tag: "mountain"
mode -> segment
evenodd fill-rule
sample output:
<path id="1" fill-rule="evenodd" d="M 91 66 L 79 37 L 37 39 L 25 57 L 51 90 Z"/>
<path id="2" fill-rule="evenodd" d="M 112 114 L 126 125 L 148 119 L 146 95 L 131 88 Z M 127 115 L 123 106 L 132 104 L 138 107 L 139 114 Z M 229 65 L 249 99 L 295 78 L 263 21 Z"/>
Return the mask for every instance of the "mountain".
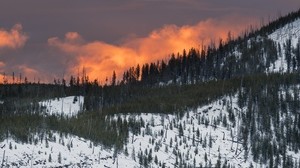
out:
<path id="1" fill-rule="evenodd" d="M 0 159 L 1 167 L 223 167 L 300 167 L 300 76 L 298 72 L 300 65 L 300 10 L 272 22 L 258 30 L 252 30 L 241 37 L 224 42 L 220 41 L 218 45 L 204 46 L 201 50 L 191 49 L 180 54 L 172 54 L 168 62 L 160 61 L 131 68 L 124 73 L 123 80 L 116 84 L 101 86 L 96 81 L 90 82 L 86 76 L 76 79 L 72 77 L 69 85 L 64 82 L 57 84 L 40 84 L 32 83 L 0 85 Z"/>
<path id="2" fill-rule="evenodd" d="M 248 75 L 254 75 L 263 73 L 284 72 L 294 72 L 298 70 L 300 66 L 299 41 L 299 25 L 300 11 L 293 12 L 270 23 L 258 30 L 246 30 L 243 36 L 234 39 L 229 31 L 227 39 L 214 42 L 209 46 L 203 46 L 199 49 L 191 48 L 189 51 L 185 50 L 181 53 L 172 53 L 168 61 L 160 61 L 143 65 L 139 65 L 131 68 L 124 73 L 122 83 L 129 83 L 134 84 L 138 83 L 146 85 L 169 84 L 191 84 L 204 82 L 210 80 L 221 80 Z"/>
<path id="3" fill-rule="evenodd" d="M 273 64 L 274 65 L 269 68 L 274 72 L 287 72 L 288 70 L 288 60 L 291 59 L 293 66 L 293 70 L 298 70 L 299 68 L 299 49 L 300 41 L 299 37 L 300 29 L 300 19 L 298 19 L 293 22 L 287 24 L 283 27 L 279 29 L 268 35 L 268 38 L 272 40 L 278 44 L 278 48 L 282 49 L 280 56 Z M 292 58 L 287 58 L 287 54 L 291 52 L 292 50 L 292 53 L 290 54 Z M 288 47 L 291 51 L 286 51 Z"/>

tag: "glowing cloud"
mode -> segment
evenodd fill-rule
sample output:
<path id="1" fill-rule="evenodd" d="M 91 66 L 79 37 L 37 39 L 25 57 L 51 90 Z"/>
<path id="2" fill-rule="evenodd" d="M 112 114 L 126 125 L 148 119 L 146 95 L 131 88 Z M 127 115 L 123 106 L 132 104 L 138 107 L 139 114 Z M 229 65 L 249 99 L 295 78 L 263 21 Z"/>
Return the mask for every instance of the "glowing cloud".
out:
<path id="1" fill-rule="evenodd" d="M 28 40 L 28 36 L 24 33 L 22 29 L 22 25 L 20 24 L 16 24 L 8 31 L 4 29 L 0 29 L 0 48 L 8 48 L 15 49 L 23 47 L 27 40 Z"/>
<path id="2" fill-rule="evenodd" d="M 23 31 L 22 25 L 20 24 L 16 24 L 9 30 L 1 29 L 0 27 L 0 49 L 15 49 L 22 48 L 25 44 L 29 37 Z M 13 77 L 11 76 L 6 74 L 5 76 L 4 74 L 7 67 L 6 62 L 3 62 L 1 59 L 0 61 L 0 73 L 1 71 L 0 79 L 0 83 L 2 83 L 5 79 L 7 82 Z M 15 69 L 21 70 L 25 70 L 24 68 L 18 67 Z M 29 71 L 27 71 L 23 73 L 30 75 Z"/>
<path id="3" fill-rule="evenodd" d="M 237 25 L 237 20 L 234 16 L 223 20 L 214 20 L 210 19 L 205 21 L 200 22 L 194 25 L 179 26 L 173 25 L 166 25 L 159 29 L 152 31 L 148 36 L 140 38 L 134 37 L 128 38 L 118 45 L 107 44 L 107 43 L 100 41 L 87 42 L 76 32 L 68 32 L 63 40 L 57 37 L 49 38 L 47 43 L 51 46 L 57 48 L 76 60 L 74 65 L 72 65 L 68 68 L 69 74 L 77 74 L 78 70 L 84 67 L 90 79 L 100 79 L 102 82 L 106 77 L 110 78 L 113 70 L 115 70 L 119 79 L 125 70 L 132 66 L 134 66 L 167 58 L 172 53 L 182 52 L 185 49 L 189 49 L 192 47 L 197 48 L 201 45 L 208 45 L 213 41 L 217 41 L 220 39 L 226 39 L 229 31 L 230 31 L 237 35 L 243 30 L 249 22 L 247 19 Z"/>
<path id="4" fill-rule="evenodd" d="M 113 70 L 118 70 L 119 73 L 127 67 L 135 65 L 139 62 L 133 59 L 137 59 L 137 53 L 133 50 L 129 48 L 111 45 L 103 42 L 97 41 L 89 43 L 79 43 L 77 38 L 72 40 L 68 39 L 67 34 L 64 41 L 62 41 L 57 38 L 50 38 L 47 43 L 52 46 L 55 46 L 59 48 L 63 51 L 71 55 L 75 56 L 76 62 L 77 63 L 75 66 L 69 67 L 69 74 L 77 74 L 78 69 L 84 67 L 88 75 L 93 79 L 97 79 L 104 80 L 105 77 L 110 77 Z"/>

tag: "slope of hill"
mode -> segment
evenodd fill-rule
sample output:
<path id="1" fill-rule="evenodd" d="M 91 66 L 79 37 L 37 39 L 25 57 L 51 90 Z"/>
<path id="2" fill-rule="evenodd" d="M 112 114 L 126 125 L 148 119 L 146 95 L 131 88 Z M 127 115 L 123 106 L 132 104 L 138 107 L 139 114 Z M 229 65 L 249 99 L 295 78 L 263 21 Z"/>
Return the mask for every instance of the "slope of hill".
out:
<path id="1" fill-rule="evenodd" d="M 136 132 L 129 132 L 129 136 L 128 143 L 124 145 L 124 150 L 116 156 L 114 156 L 114 151 L 106 150 L 90 141 L 76 136 L 51 131 L 44 134 L 40 134 L 32 135 L 32 139 L 30 144 L 19 143 L 15 141 L 10 137 L 4 140 L 0 144 L 0 154 L 3 158 L 3 164 L 6 166 L 25 166 L 25 167 L 46 165 L 52 167 L 59 166 L 63 166 L 114 167 L 118 164 L 122 167 L 137 167 L 141 164 L 146 166 L 161 167 L 172 167 L 179 164 L 211 166 L 216 164 L 226 162 L 231 165 L 249 166 L 252 161 L 250 156 L 245 162 L 243 155 L 243 150 L 240 143 L 237 138 L 237 127 L 232 127 L 238 123 L 237 119 L 234 123 L 227 122 L 229 105 L 237 114 L 241 110 L 237 105 L 237 99 L 236 95 L 232 97 L 228 96 L 192 111 L 187 112 L 183 116 L 159 114 L 119 115 L 112 116 L 109 120 L 120 120 L 125 121 L 133 120 L 142 122 L 141 128 Z M 66 115 L 70 114 L 66 111 Z"/>
<path id="2" fill-rule="evenodd" d="M 282 50 L 281 53 L 278 58 L 275 62 L 275 64 L 272 64 L 270 68 L 274 72 L 287 72 L 286 52 L 285 47 L 286 43 L 290 40 L 291 41 L 291 45 L 295 50 L 297 47 L 298 44 L 299 46 L 300 38 L 300 19 L 298 19 L 293 22 L 292 22 L 277 30 L 268 36 L 271 39 L 279 45 Z"/>
<path id="3" fill-rule="evenodd" d="M 70 167 L 114 167 L 118 164 L 123 166 L 119 167 L 134 167 L 139 165 L 130 159 L 130 157 L 127 157 L 123 154 L 118 154 L 117 158 L 113 158 L 113 151 L 104 148 L 100 145 L 97 145 L 90 141 L 73 135 L 68 134 L 64 134 L 52 131 L 45 134 L 40 134 L 32 135 L 30 144 L 21 143 L 12 139 L 12 137 L 6 139 L 0 142 L 1 167 Z"/>
<path id="4" fill-rule="evenodd" d="M 0 144 L 0 153 L 3 165 L 31 167 L 31 165 L 39 167 L 44 165 L 48 167 L 67 166 L 80 167 L 84 166 L 91 167 L 137 167 L 141 165 L 145 167 L 249 167 L 268 167 L 272 166 L 285 167 L 295 167 L 298 163 L 300 145 L 298 136 L 300 135 L 300 107 L 298 103 L 300 95 L 300 85 L 271 85 L 274 81 L 270 81 L 266 86 L 258 87 L 246 86 L 233 93 L 193 110 L 189 110 L 182 114 L 178 113 L 172 114 L 120 114 L 106 117 L 107 122 L 138 123 L 139 126 L 129 130 L 128 137 L 121 150 L 108 149 L 89 140 L 66 133 L 62 133 L 51 131 L 31 135 L 28 144 L 12 140 L 13 136 L 7 136 Z"/>
<path id="5" fill-rule="evenodd" d="M 300 167 L 300 104 L 300 77 L 298 73 L 300 69 L 300 23 L 299 16 L 295 14 L 295 18 L 281 19 L 292 21 L 284 25 L 280 24 L 279 29 L 275 30 L 271 27 L 263 27 L 271 34 L 259 34 L 231 41 L 225 44 L 221 42 L 219 48 L 211 47 L 200 52 L 192 48 L 187 54 L 185 50 L 181 56 L 171 58 L 168 63 L 147 64 L 141 68 L 132 68 L 124 74 L 124 80 L 118 85 L 100 87 L 97 82 L 93 83 L 83 80 L 82 84 L 66 86 L 61 85 L 45 86 L 41 89 L 38 85 L 30 86 L 30 84 L 1 86 L 0 119 L 0 159 L 1 167 L 33 167 L 58 167 L 62 166 L 79 167 L 233 167 Z M 60 95 L 70 96 L 46 100 L 46 97 L 40 97 L 40 90 L 48 94 L 47 98 Z M 54 93 L 51 89 L 46 89 L 51 86 L 59 91 Z M 79 97 L 72 96 L 80 93 L 85 96 Z M 157 83 L 169 83 L 170 85 L 163 84 L 158 87 Z M 269 25 L 276 25 L 279 21 L 275 21 Z M 32 97 L 25 97 L 29 92 Z M 68 94 L 63 93 L 68 90 Z M 17 95 L 22 92 L 22 96 Z"/>

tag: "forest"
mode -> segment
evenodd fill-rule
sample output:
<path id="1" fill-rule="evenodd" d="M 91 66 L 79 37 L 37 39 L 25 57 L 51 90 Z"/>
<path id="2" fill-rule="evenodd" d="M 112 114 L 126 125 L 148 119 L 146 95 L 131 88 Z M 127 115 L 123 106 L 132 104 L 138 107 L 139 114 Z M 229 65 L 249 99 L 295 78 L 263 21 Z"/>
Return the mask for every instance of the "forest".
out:
<path id="1" fill-rule="evenodd" d="M 299 103 L 300 83 L 300 37 L 295 47 L 290 39 L 284 41 L 282 45 L 270 39 L 268 35 L 286 25 L 300 18 L 300 10 L 299 10 L 268 24 L 257 30 L 252 30 L 237 38 L 232 38 L 229 32 L 227 40 L 222 40 L 209 46 L 202 46 L 201 50 L 193 48 L 177 53 L 170 54 L 169 59 L 132 67 L 125 71 L 121 80 L 117 80 L 116 74 L 112 71 L 112 76 L 106 84 L 102 85 L 96 80 L 90 81 L 88 76 L 83 71 L 82 76 L 72 76 L 68 79 L 55 79 L 53 83 L 45 84 L 29 81 L 25 78 L 0 84 L 0 141 L 12 136 L 18 141 L 24 143 L 33 143 L 38 140 L 34 138 L 35 133 L 40 135 L 40 141 L 51 129 L 66 134 L 73 134 L 91 140 L 96 144 L 101 144 L 108 148 L 125 152 L 130 137 L 129 133 L 138 136 L 149 129 L 149 123 L 142 120 L 135 120 L 111 119 L 115 116 L 131 114 L 135 115 L 147 113 L 152 114 L 171 114 L 182 118 L 190 111 L 194 111 L 199 107 L 209 104 L 215 101 L 224 100 L 226 96 L 231 97 L 237 96 L 238 110 L 227 102 L 228 117 L 223 117 L 216 120 L 206 120 L 199 118 L 199 123 L 206 126 L 210 125 L 215 127 L 222 126 L 229 129 L 238 128 L 236 140 L 232 135 L 232 140 L 241 144 L 245 161 L 251 154 L 254 162 L 266 164 L 270 167 L 300 167 L 300 161 L 292 157 L 292 153 L 298 153 L 300 148 L 300 107 Z M 67 96 L 84 96 L 83 110 L 76 116 L 70 117 L 45 114 L 45 110 L 38 102 L 52 98 L 57 99 Z M 147 162 L 160 163 L 148 151 L 133 157 L 140 159 L 139 163 L 147 168 Z M 180 154 L 176 153 L 176 167 L 197 167 L 194 165 L 186 163 Z M 280 57 L 284 63 L 287 69 L 281 69 L 275 73 L 272 68 Z M 179 141 L 184 139 L 184 134 L 187 129 L 181 124 L 172 125 L 179 130 Z M 221 160 L 210 166 L 221 167 L 235 167 Z M 209 142 L 204 144 L 197 134 L 196 139 L 206 147 Z M 209 165 L 206 159 L 204 167 Z"/>

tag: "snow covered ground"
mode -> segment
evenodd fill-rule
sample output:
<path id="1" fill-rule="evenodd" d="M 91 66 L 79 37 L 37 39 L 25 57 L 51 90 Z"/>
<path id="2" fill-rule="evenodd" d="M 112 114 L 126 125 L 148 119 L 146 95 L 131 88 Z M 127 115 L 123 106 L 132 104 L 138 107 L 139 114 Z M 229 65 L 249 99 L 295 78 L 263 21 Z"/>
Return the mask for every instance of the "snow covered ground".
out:
<path id="1" fill-rule="evenodd" d="M 62 134 L 58 132 L 51 131 L 43 136 L 39 135 L 33 135 L 32 142 L 28 144 L 22 143 L 15 141 L 11 136 L 0 142 L 0 165 L 8 167 L 57 167 L 61 166 L 78 167 L 130 167 L 134 168 L 144 164 L 154 167 L 175 167 L 180 164 L 183 163 L 192 167 L 210 167 L 215 166 L 218 162 L 236 167 L 248 167 L 252 164 L 256 167 L 267 167 L 258 163 L 254 163 L 251 152 L 245 150 L 238 136 L 240 123 L 239 118 L 246 109 L 238 107 L 238 102 L 237 95 L 232 96 L 226 96 L 207 105 L 186 112 L 181 116 L 178 114 L 131 114 L 110 116 L 110 120 L 116 120 L 119 118 L 126 120 L 143 121 L 145 124 L 137 135 L 129 131 L 129 136 L 128 143 L 124 145 L 124 150 L 114 157 L 114 150 L 106 149 L 101 145 L 71 134 Z M 287 66 L 284 54 L 284 44 L 290 37 L 293 47 L 295 47 L 300 37 L 300 19 L 295 21 L 269 35 L 269 38 L 278 43 L 281 47 L 282 53 L 278 58 L 274 65 L 269 68 L 272 72 L 287 72 Z M 84 96 L 70 96 L 57 99 L 53 99 L 40 102 L 40 104 L 45 110 L 46 114 L 51 115 L 76 116 L 79 112 L 83 110 Z M 288 151 L 291 156 L 299 157 L 298 154 Z M 241 53 L 233 53 L 239 56 Z M 248 149 L 252 148 L 248 143 Z"/>
<path id="2" fill-rule="evenodd" d="M 269 35 L 269 38 L 273 40 L 282 45 L 289 39 L 291 39 L 292 45 L 293 46 L 295 47 L 298 42 L 300 35 L 300 19 L 298 19 L 293 22 L 288 24 Z"/>
<path id="3" fill-rule="evenodd" d="M 183 163 L 192 167 L 214 167 L 218 162 L 236 167 L 248 167 L 252 164 L 256 167 L 268 167 L 264 164 L 254 163 L 252 155 L 250 151 L 245 151 L 240 139 L 238 136 L 240 125 L 239 120 L 246 109 L 237 105 L 238 98 L 237 94 L 232 96 L 226 96 L 204 106 L 186 112 L 181 115 L 179 114 L 132 114 L 108 116 L 109 120 L 127 120 L 141 121 L 145 124 L 136 135 L 130 131 L 129 136 L 128 143 L 123 146 L 124 150 L 114 157 L 114 150 L 105 148 L 100 144 L 95 144 L 89 140 L 74 135 L 51 131 L 46 134 L 33 134 L 29 144 L 16 141 L 13 136 L 9 136 L 0 142 L 0 167 L 92 167 L 96 168 L 101 167 L 125 167 L 134 168 L 144 164 L 154 167 L 175 167 L 180 164 Z M 280 45 L 282 54 L 278 58 L 274 65 L 271 64 L 270 70 L 274 72 L 287 72 L 287 66 L 283 47 L 287 40 L 291 38 L 292 46 L 295 47 L 300 37 L 300 19 L 295 21 L 272 33 L 268 37 Z M 59 98 L 38 102 L 44 108 L 47 115 L 61 115 L 70 117 L 75 116 L 83 110 L 84 96 L 71 96 L 67 97 Z M 288 150 L 287 153 L 295 158 L 299 158 L 299 153 L 295 153 Z M 240 59 L 241 53 L 236 51 L 234 54 Z M 283 99 L 286 99 L 283 89 L 279 91 L 283 94 Z M 283 116 L 280 120 L 286 120 Z M 248 149 L 252 148 L 248 143 Z"/>
<path id="4" fill-rule="evenodd" d="M 284 44 L 288 41 L 286 40 L 291 39 L 291 43 L 294 48 L 295 48 L 298 43 L 300 36 L 300 19 L 297 19 L 297 20 L 277 30 L 268 36 L 271 39 L 281 46 L 282 53 L 278 58 L 278 59 L 273 66 L 273 64 L 271 64 L 270 70 L 273 70 L 273 72 L 287 72 L 287 65 L 285 55 Z"/>
<path id="5" fill-rule="evenodd" d="M 94 168 L 103 167 L 117 167 L 117 164 L 123 165 L 119 167 L 134 167 L 139 165 L 123 154 L 119 154 L 117 158 L 113 158 L 113 151 L 108 149 L 104 149 L 101 145 L 94 145 L 91 141 L 75 136 L 67 134 L 61 134 L 53 131 L 41 137 L 41 135 L 34 135 L 32 143 L 28 144 L 19 143 L 14 140 L 10 138 L 6 139 L 0 143 L 0 157 L 1 155 L 0 163 L 5 167 L 57 167 L 61 166 L 66 167 L 96 167 Z"/>
<path id="6" fill-rule="evenodd" d="M 121 118 L 128 120 L 133 118 L 136 120 L 143 120 L 146 124 L 145 128 L 142 129 L 141 134 L 136 136 L 130 133 L 129 143 L 127 145 L 129 155 L 132 155 L 132 151 L 145 154 L 151 151 L 153 160 L 157 159 L 158 164 L 152 161 L 150 164 L 154 167 L 160 167 L 164 165 L 167 167 L 174 167 L 176 164 L 184 162 L 191 166 L 199 167 L 200 165 L 208 167 L 216 166 L 215 165 L 219 159 L 222 163 L 226 162 L 237 167 L 249 167 L 252 161 L 251 155 L 245 160 L 242 146 L 237 139 L 237 127 L 233 127 L 234 123 L 222 123 L 225 117 L 228 119 L 228 107 L 233 110 L 235 114 L 240 113 L 243 109 L 238 108 L 237 103 L 237 98 L 226 97 L 225 99 L 219 100 L 190 112 L 185 113 L 183 117 L 173 115 L 143 114 L 134 116 L 132 115 L 125 115 Z M 115 116 L 115 121 L 118 116 Z"/>
<path id="7" fill-rule="evenodd" d="M 40 102 L 38 103 L 44 108 L 45 108 L 47 114 L 52 115 L 62 115 L 72 117 L 70 116 L 75 116 L 79 113 L 78 112 L 83 110 L 84 97 L 82 96 L 71 96 L 67 97 L 52 99 Z"/>
<path id="8" fill-rule="evenodd" d="M 59 166 L 66 167 L 116 167 L 120 165 L 119 167 L 138 167 L 139 164 L 127 156 L 122 153 L 118 153 L 117 157 L 113 157 L 114 152 L 113 149 L 106 149 L 101 145 L 97 145 L 90 141 L 71 134 L 65 134 L 53 131 L 50 131 L 45 134 L 36 134 L 31 136 L 28 144 L 17 141 L 10 136 L 2 141 L 0 144 L 0 167 L 61 167 Z M 53 99 L 40 102 L 40 104 L 45 110 L 47 114 L 51 115 L 76 116 L 82 109 L 84 98 L 83 96 L 70 96 L 57 99 Z"/>
<path id="9" fill-rule="evenodd" d="M 238 109 L 236 96 L 234 97 L 225 97 L 212 103 L 194 110 L 187 112 L 182 116 L 177 115 L 155 114 L 124 115 L 111 117 L 110 120 L 116 120 L 120 117 L 124 120 L 129 120 L 144 121 L 145 125 L 137 136 L 130 132 L 128 143 L 124 145 L 124 151 L 118 154 L 118 159 L 113 158 L 113 150 L 104 149 L 101 145 L 96 145 L 92 142 L 76 136 L 68 134 L 61 134 L 53 131 L 40 137 L 42 135 L 34 135 L 33 140 L 31 144 L 25 144 L 17 142 L 11 138 L 6 139 L 0 143 L 0 158 L 4 158 L 4 165 L 31 167 L 44 167 L 68 166 L 79 167 L 117 167 L 117 163 L 121 167 L 140 167 L 139 164 L 145 164 L 145 160 L 141 160 L 141 158 L 147 158 L 148 164 L 154 167 L 173 167 L 177 164 L 184 163 L 188 165 L 200 167 L 200 165 L 210 167 L 215 165 L 217 161 L 226 162 L 237 167 L 248 167 L 252 161 L 250 156 L 245 160 L 242 146 L 237 139 L 237 127 L 234 127 L 238 121 L 225 123 L 225 118 L 228 118 L 228 110 L 233 110 L 236 115 L 244 109 Z M 59 107 L 62 100 L 60 101 L 53 100 L 44 102 L 48 110 L 51 106 Z M 75 109 L 76 104 L 71 104 L 69 109 Z M 72 99 L 72 97 L 64 98 L 65 102 Z M 62 111 L 68 115 L 68 110 Z M 52 102 L 47 104 L 45 102 Z"/>
<path id="10" fill-rule="evenodd" d="M 225 96 L 209 104 L 187 112 L 181 115 L 177 114 L 128 114 L 108 116 L 108 120 L 122 120 L 143 122 L 145 127 L 141 127 L 139 132 L 135 134 L 130 131 L 129 136 L 128 143 L 123 145 L 123 151 L 118 153 L 114 158 L 114 149 L 106 149 L 100 144 L 96 144 L 83 138 L 73 135 L 50 131 L 46 134 L 37 134 L 33 135 L 29 144 L 20 143 L 9 137 L 0 142 L 0 164 L 9 167 L 57 167 L 61 166 L 78 167 L 127 167 L 131 168 L 140 167 L 140 165 L 147 165 L 153 167 L 176 167 L 176 165 L 185 164 L 192 167 L 214 167 L 218 163 L 230 165 L 236 167 L 250 167 L 251 163 L 255 167 L 267 167 L 263 164 L 255 163 L 250 151 L 245 151 L 242 142 L 238 136 L 240 123 L 239 119 L 246 109 L 238 107 L 238 94 L 231 96 Z M 292 157 L 299 158 L 298 154 L 287 151 Z M 75 109 L 76 104 L 72 104 L 70 108 Z M 247 149 L 251 149 L 250 143 Z M 68 113 L 67 110 L 62 112 Z"/>

